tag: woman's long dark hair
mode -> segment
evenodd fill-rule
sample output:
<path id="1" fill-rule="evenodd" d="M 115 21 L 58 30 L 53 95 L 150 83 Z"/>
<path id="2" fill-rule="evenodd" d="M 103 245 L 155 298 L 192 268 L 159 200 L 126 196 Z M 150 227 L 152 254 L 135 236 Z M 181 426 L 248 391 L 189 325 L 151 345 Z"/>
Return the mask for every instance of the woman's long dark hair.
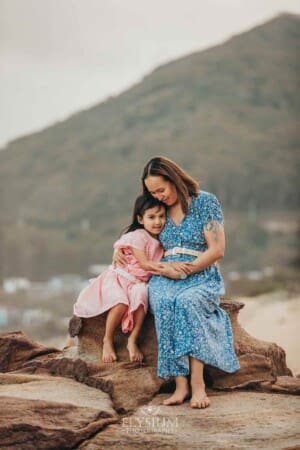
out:
<path id="1" fill-rule="evenodd" d="M 195 197 L 198 195 L 199 185 L 195 180 L 173 161 L 163 156 L 159 156 L 151 159 L 145 166 L 142 177 L 142 185 L 144 194 L 149 193 L 145 184 L 145 180 L 150 176 L 161 176 L 165 180 L 170 182 L 175 185 L 177 192 L 184 214 L 188 214 L 188 203 L 189 197 Z"/>
<path id="2" fill-rule="evenodd" d="M 165 210 L 166 206 L 157 199 L 153 197 L 147 192 L 145 196 L 145 194 L 139 195 L 135 201 L 133 213 L 132 220 L 131 224 L 123 230 L 122 234 L 134 231 L 137 229 L 141 229 L 145 227 L 138 222 L 138 216 L 142 218 L 146 211 L 147 210 L 155 207 L 164 208 Z"/>

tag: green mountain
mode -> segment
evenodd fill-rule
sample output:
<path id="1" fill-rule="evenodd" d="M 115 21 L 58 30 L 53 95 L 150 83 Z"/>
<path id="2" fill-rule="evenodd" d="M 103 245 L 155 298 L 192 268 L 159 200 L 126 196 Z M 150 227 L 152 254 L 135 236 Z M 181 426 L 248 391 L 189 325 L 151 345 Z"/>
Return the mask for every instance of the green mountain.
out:
<path id="1" fill-rule="evenodd" d="M 159 67 L 130 89 L 120 95 L 79 113 L 42 131 L 11 142 L 0 154 L 1 211 L 6 259 L 4 273 L 11 273 L 13 269 L 25 273 L 31 266 L 31 275 L 41 276 L 70 267 L 82 270 L 88 262 L 110 260 L 112 242 L 130 219 L 133 201 L 139 190 L 139 180 L 144 164 L 153 156 L 162 154 L 171 157 L 199 180 L 202 189 L 214 192 L 222 203 L 226 216 L 235 213 L 256 217 L 260 213 L 288 212 L 297 210 L 299 195 L 299 155 L 300 139 L 298 121 L 300 108 L 299 79 L 300 16 L 283 14 L 264 24 L 242 34 L 233 37 L 221 45 L 183 57 Z M 30 239 L 40 247 L 39 258 L 35 245 L 26 258 L 22 253 Z M 86 220 L 90 223 L 90 229 L 84 232 Z"/>

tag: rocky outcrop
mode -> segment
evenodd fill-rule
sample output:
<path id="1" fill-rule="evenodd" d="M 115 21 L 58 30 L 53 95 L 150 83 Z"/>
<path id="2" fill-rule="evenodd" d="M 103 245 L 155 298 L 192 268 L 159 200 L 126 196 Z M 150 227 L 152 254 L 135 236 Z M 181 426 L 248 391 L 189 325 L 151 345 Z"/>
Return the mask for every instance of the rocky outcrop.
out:
<path id="1" fill-rule="evenodd" d="M 231 449 L 248 450 L 294 450 L 299 449 L 300 440 L 299 429 L 299 418 L 298 398 L 290 395 L 284 396 L 261 392 L 221 391 L 208 390 L 208 394 L 211 400 L 211 406 L 203 411 L 190 408 L 188 401 L 181 405 L 174 407 L 168 407 L 161 404 L 166 395 L 161 394 L 155 397 L 151 403 L 137 409 L 133 415 L 122 418 L 120 422 L 109 426 L 94 437 L 86 441 L 79 446 L 79 450 L 101 450 L 107 448 L 115 450 L 151 450 L 155 449 L 174 450 L 210 449 L 217 450 Z"/>
<path id="2" fill-rule="evenodd" d="M 244 387 L 251 385 L 256 386 L 261 382 L 275 383 L 277 376 L 293 376 L 291 372 L 286 365 L 285 351 L 276 344 L 259 340 L 247 333 L 240 325 L 238 321 L 238 314 L 244 304 L 229 298 L 221 297 L 221 307 L 229 314 L 233 331 L 235 349 L 239 359 L 241 367 L 239 371 L 233 374 L 229 374 L 209 366 L 205 366 L 205 379 L 208 386 L 218 389 L 232 389 Z M 105 314 L 94 318 L 86 319 L 73 318 L 70 323 L 70 332 L 72 336 L 78 335 L 78 355 L 84 360 L 97 362 L 101 365 L 102 344 L 105 327 Z M 148 314 L 144 323 L 140 341 L 141 348 L 145 356 L 143 373 L 151 380 L 154 389 L 158 390 L 163 382 L 155 377 L 156 369 L 157 342 L 154 327 L 153 315 Z M 118 329 L 115 340 L 116 350 L 120 361 L 114 364 L 116 368 L 122 367 L 122 363 L 128 361 L 128 353 L 126 347 L 126 336 Z M 127 388 L 131 393 L 131 377 Z M 133 384 L 133 392 L 136 387 L 136 383 Z"/>
<path id="3" fill-rule="evenodd" d="M 28 375 L 12 373 L 8 374 L 0 374 L 0 425 L 1 449 L 35 450 L 40 449 L 67 449 L 72 448 L 101 430 L 109 424 L 116 422 L 118 418 L 109 395 L 104 393 L 100 390 L 90 388 L 85 385 L 66 378 L 56 377 Z"/>
<path id="4" fill-rule="evenodd" d="M 229 298 L 223 297 L 221 301 L 221 306 L 229 315 L 231 321 L 234 339 L 235 350 L 238 356 L 241 367 L 239 371 L 233 374 L 228 374 L 220 371 L 214 368 L 208 368 L 209 377 L 212 381 L 212 386 L 217 389 L 231 389 L 244 387 L 252 385 L 255 386 L 261 382 L 265 382 L 274 383 L 278 376 L 292 376 L 291 370 L 287 367 L 285 351 L 275 343 L 268 342 L 257 339 L 246 332 L 240 325 L 238 319 L 239 310 L 244 307 L 243 303 L 233 300 Z"/>
<path id="5" fill-rule="evenodd" d="M 158 392 L 164 381 L 156 376 L 157 354 L 157 342 L 155 333 L 153 315 L 147 314 L 140 337 L 139 346 L 144 355 L 144 359 L 143 363 L 130 362 L 127 347 L 127 338 L 119 328 L 115 334 L 115 347 L 118 357 L 118 361 L 112 364 L 104 364 L 101 362 L 102 352 L 102 343 L 105 329 L 106 313 L 95 318 L 83 319 L 73 318 L 70 323 L 70 331 L 71 335 L 75 336 L 74 328 L 78 334 L 78 356 L 87 362 L 97 363 L 102 378 L 113 381 L 114 388 L 113 399 L 117 409 L 122 409 L 130 410 L 149 401 Z"/>
<path id="6" fill-rule="evenodd" d="M 300 378 L 292 377 L 286 365 L 284 351 L 275 344 L 257 340 L 244 331 L 238 323 L 238 313 L 243 304 L 223 298 L 222 305 L 231 318 L 237 354 L 241 363 L 241 370 L 233 375 L 227 374 L 208 366 L 205 370 L 206 381 L 211 387 L 208 391 L 212 401 L 210 408 L 201 411 L 190 409 L 188 402 L 176 407 L 166 407 L 161 404 L 164 395 L 157 395 L 159 391 L 168 391 L 169 386 L 156 376 L 156 352 L 157 346 L 152 315 L 147 316 L 140 343 L 146 359 L 142 364 L 129 362 L 126 346 L 126 337 L 120 331 L 116 335 L 116 347 L 119 359 L 115 364 L 101 364 L 101 345 L 105 322 L 105 316 L 87 320 L 72 319 L 70 326 L 79 336 L 79 346 L 61 351 L 54 348 L 48 348 L 30 340 L 20 332 L 0 334 L 0 423 L 1 449 L 32 450 L 66 448 L 99 449 L 109 446 L 116 449 L 189 448 L 226 448 L 232 446 L 237 438 L 239 448 L 256 449 L 273 449 L 273 439 L 269 436 L 275 436 L 279 448 L 292 447 L 298 443 L 296 395 L 300 393 Z"/>
<path id="7" fill-rule="evenodd" d="M 14 370 L 22 366 L 22 364 L 35 358 L 49 355 L 50 357 L 60 353 L 58 349 L 46 347 L 25 337 L 21 331 L 17 331 L 15 332 L 7 333 L 3 335 L 0 333 L 0 372 L 5 372 Z"/>
<path id="8" fill-rule="evenodd" d="M 274 383 L 268 382 L 262 382 L 257 384 L 256 390 L 261 391 L 277 393 L 289 394 L 300 395 L 300 385 L 298 377 L 284 376 L 279 376 Z"/>

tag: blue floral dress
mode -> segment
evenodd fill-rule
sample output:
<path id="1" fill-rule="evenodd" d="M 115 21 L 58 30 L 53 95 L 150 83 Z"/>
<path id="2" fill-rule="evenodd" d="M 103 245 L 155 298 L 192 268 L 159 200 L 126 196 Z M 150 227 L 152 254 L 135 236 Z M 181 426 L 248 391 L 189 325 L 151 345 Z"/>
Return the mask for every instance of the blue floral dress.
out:
<path id="1" fill-rule="evenodd" d="M 150 306 L 155 318 L 155 323 L 158 340 L 158 376 L 167 379 L 174 376 L 185 376 L 189 374 L 189 355 L 209 365 L 213 366 L 230 373 L 237 371 L 240 367 L 239 362 L 234 350 L 231 324 L 228 314 L 219 306 L 220 302 L 219 296 L 225 293 L 223 280 L 217 265 L 213 264 L 202 271 L 189 276 L 184 280 L 174 280 L 161 276 L 153 276 L 149 283 L 149 298 Z M 165 250 L 169 250 L 176 246 L 201 251 L 208 250 L 203 229 L 204 225 L 212 219 L 224 225 L 224 219 L 220 204 L 216 196 L 211 193 L 201 190 L 197 197 L 193 197 L 189 207 L 188 213 L 177 227 L 168 214 L 165 227 L 160 235 L 160 240 Z M 186 255 L 169 255 L 161 261 L 192 261 L 197 257 Z"/>

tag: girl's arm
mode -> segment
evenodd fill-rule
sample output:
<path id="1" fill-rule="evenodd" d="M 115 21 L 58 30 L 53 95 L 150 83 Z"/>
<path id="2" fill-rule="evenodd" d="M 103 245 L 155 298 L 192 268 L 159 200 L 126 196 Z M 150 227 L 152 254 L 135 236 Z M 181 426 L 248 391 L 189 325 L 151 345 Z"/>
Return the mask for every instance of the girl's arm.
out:
<path id="1" fill-rule="evenodd" d="M 138 249 L 134 249 L 134 255 L 143 269 L 148 271 L 154 275 L 163 275 L 170 278 L 177 279 L 184 273 L 188 275 L 191 270 L 184 262 L 164 262 L 158 263 L 153 261 L 149 261 L 146 256 L 144 252 Z M 113 255 L 113 266 L 124 267 L 127 263 L 126 256 L 121 248 L 116 248 Z"/>
<path id="2" fill-rule="evenodd" d="M 189 274 L 196 273 L 202 271 L 206 268 L 224 257 L 225 247 L 225 234 L 223 225 L 217 221 L 213 220 L 204 225 L 204 235 L 207 243 L 208 249 L 197 257 L 194 261 L 190 263 L 186 263 L 186 266 L 189 270 Z"/>

